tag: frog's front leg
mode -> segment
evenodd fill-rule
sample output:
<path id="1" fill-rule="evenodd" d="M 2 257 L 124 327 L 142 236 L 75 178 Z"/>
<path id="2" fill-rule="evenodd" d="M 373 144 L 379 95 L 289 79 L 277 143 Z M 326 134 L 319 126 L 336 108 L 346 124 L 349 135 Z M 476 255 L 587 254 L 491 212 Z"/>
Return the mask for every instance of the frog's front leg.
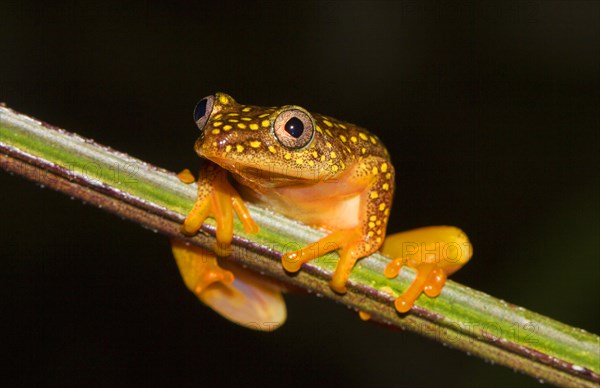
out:
<path id="1" fill-rule="evenodd" d="M 252 219 L 238 192 L 232 187 L 227 178 L 227 171 L 212 162 L 206 162 L 201 169 L 197 183 L 198 187 L 197 197 L 192 209 L 187 216 L 181 228 L 182 233 L 189 236 L 195 235 L 207 217 L 212 216 L 216 222 L 216 236 L 215 253 L 220 256 L 227 256 L 230 251 L 230 246 L 233 236 L 233 215 L 234 211 L 239 217 L 246 232 L 256 234 L 260 228 Z M 179 178 L 184 181 L 189 181 L 189 175 L 181 173 Z"/>
<path id="2" fill-rule="evenodd" d="M 402 313 L 409 311 L 422 291 L 429 297 L 434 297 L 440 294 L 448 276 L 462 267 L 472 257 L 472 247 L 465 233 L 456 227 L 448 226 L 431 226 L 394 234 L 387 237 L 382 248 L 382 253 L 396 258 L 389 263 L 384 271 L 384 275 L 389 278 L 396 277 L 404 264 L 415 269 L 417 273 L 415 280 L 395 301 L 395 308 Z"/>
<path id="3" fill-rule="evenodd" d="M 392 165 L 385 159 L 373 156 L 362 159 L 350 172 L 341 178 L 339 183 L 350 189 L 347 196 L 358 196 L 357 222 L 355 227 L 347 229 L 336 230 L 324 238 L 302 249 L 285 254 L 282 258 L 282 263 L 285 269 L 290 272 L 297 272 L 303 264 L 334 250 L 338 250 L 340 258 L 330 283 L 331 288 L 338 293 L 346 293 L 345 286 L 351 271 L 357 260 L 378 250 L 383 242 L 393 195 L 394 185 L 394 173 Z"/>

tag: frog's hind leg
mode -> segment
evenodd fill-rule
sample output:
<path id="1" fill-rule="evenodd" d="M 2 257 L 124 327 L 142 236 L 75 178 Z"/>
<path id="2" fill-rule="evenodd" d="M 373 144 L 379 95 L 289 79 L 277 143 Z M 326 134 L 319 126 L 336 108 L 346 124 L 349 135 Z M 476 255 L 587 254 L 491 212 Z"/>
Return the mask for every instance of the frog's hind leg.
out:
<path id="1" fill-rule="evenodd" d="M 235 267 L 235 276 L 228 270 L 220 267 L 214 254 L 202 248 L 187 244 L 181 240 L 171 239 L 172 248 L 179 270 L 188 289 L 193 293 L 205 304 L 230 321 L 254 330 L 271 331 L 282 325 L 286 318 L 286 307 L 280 290 L 275 287 L 265 283 L 262 279 Z"/>
<path id="2" fill-rule="evenodd" d="M 412 284 L 395 301 L 395 308 L 402 313 L 409 311 L 422 291 L 431 298 L 439 295 L 449 275 L 456 271 L 472 257 L 472 248 L 466 235 L 459 228 L 448 226 L 432 226 L 395 234 L 387 237 L 382 248 L 382 253 L 396 258 L 389 262 L 384 271 L 384 275 L 389 278 L 393 278 L 398 275 L 403 265 L 407 265 L 415 269 L 417 274 Z"/>
<path id="3" fill-rule="evenodd" d="M 172 251 L 185 284 L 194 294 L 199 295 L 209 286 L 216 282 L 222 282 L 228 284 L 234 281 L 234 275 L 229 271 L 223 269 L 218 265 L 216 257 L 210 252 L 199 247 L 188 244 L 181 240 L 172 238 L 171 243 Z"/>

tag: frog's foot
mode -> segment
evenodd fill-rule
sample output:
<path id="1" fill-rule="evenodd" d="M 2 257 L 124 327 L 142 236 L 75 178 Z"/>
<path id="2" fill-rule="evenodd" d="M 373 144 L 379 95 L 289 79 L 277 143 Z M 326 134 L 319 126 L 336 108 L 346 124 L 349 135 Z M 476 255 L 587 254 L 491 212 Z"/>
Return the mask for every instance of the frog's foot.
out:
<path id="1" fill-rule="evenodd" d="M 395 302 L 396 309 L 402 313 L 409 311 L 415 301 L 423 291 L 428 297 L 434 297 L 440 294 L 448 276 L 462 267 L 472 257 L 472 247 L 465 233 L 456 227 L 448 226 L 431 226 L 394 234 L 387 237 L 381 250 L 386 255 L 397 258 L 389 262 L 384 271 L 384 275 L 389 278 L 393 278 L 397 276 L 401 268 L 405 264 L 415 269 L 417 273 L 415 280 L 403 294 L 399 296 Z"/>
<path id="2" fill-rule="evenodd" d="M 223 269 L 218 265 L 216 258 L 212 253 L 199 247 L 187 244 L 181 240 L 177 239 L 171 239 L 172 251 L 182 276 L 186 285 L 195 295 L 199 296 L 212 284 L 218 282 L 229 284 L 234 281 L 234 277 L 231 272 Z"/>
<path id="3" fill-rule="evenodd" d="M 214 254 L 201 248 L 186 243 L 177 239 L 171 239 L 172 248 L 179 270 L 188 289 L 193 293 L 205 304 L 230 321 L 254 330 L 271 331 L 281 326 L 286 318 L 286 307 L 280 290 L 266 283 L 256 276 L 235 267 L 235 277 L 231 272 L 220 267 Z"/>
<path id="4" fill-rule="evenodd" d="M 216 221 L 216 236 L 215 253 L 220 256 L 227 256 L 230 252 L 230 246 L 233 236 L 233 215 L 235 210 L 246 232 L 254 234 L 260 229 L 251 217 L 249 212 L 240 196 L 227 179 L 227 171 L 210 165 L 205 171 L 207 177 L 201 177 L 198 181 L 198 196 L 192 209 L 187 216 L 181 228 L 182 233 L 189 236 L 195 235 L 208 216 L 213 216 Z M 177 176 L 185 182 L 189 181 L 189 177 L 185 170 Z"/>
<path id="5" fill-rule="evenodd" d="M 345 286 L 351 271 L 358 259 L 369 254 L 364 242 L 359 228 L 343 230 L 336 231 L 316 242 L 296 251 L 287 253 L 282 258 L 282 263 L 285 269 L 290 272 L 297 272 L 304 263 L 308 262 L 335 250 L 339 250 L 340 259 L 330 282 L 330 287 L 336 292 L 342 294 L 346 292 Z"/>
<path id="6" fill-rule="evenodd" d="M 396 299 L 395 304 L 396 310 L 402 313 L 409 311 L 420 294 L 424 291 L 427 296 L 432 297 L 439 295 L 447 279 L 446 272 L 441 268 L 435 264 L 424 263 L 415 268 L 417 273 L 416 277 L 412 284 Z M 397 276 L 404 262 L 404 258 L 398 258 L 391 261 L 386 267 L 384 271 L 384 275 L 389 278 L 393 278 Z"/>

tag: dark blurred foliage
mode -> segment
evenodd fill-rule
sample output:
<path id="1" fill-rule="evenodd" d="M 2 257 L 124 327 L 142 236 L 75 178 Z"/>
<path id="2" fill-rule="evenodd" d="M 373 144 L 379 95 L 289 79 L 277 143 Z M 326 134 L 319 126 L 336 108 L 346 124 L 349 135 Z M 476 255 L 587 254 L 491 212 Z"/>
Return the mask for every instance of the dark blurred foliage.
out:
<path id="1" fill-rule="evenodd" d="M 261 105 L 296 104 L 369 127 L 388 145 L 397 171 L 398 188 L 390 228 L 391 232 L 435 223 L 461 226 L 474 242 L 475 256 L 454 280 L 570 324 L 598 333 L 600 258 L 598 163 L 599 102 L 599 2 L 431 2 L 223 3 L 107 1 L 94 5 L 81 2 L 6 2 L 0 2 L 0 100 L 18 110 L 174 171 L 198 165 L 192 148 L 197 132 L 190 115 L 196 100 L 215 91 L 227 91 L 240 102 Z M 355 313 L 329 301 L 304 295 L 289 295 L 289 322 L 274 334 L 253 333 L 226 322 L 196 301 L 184 288 L 164 237 L 6 173 L 0 173 L 2 328 L 3 377 L 18 383 L 121 385 L 133 383 L 199 385 L 212 384 L 296 385 L 317 384 L 430 386 L 524 386 L 538 383 L 503 367 L 494 366 L 411 333 L 397 332 L 359 321 Z"/>

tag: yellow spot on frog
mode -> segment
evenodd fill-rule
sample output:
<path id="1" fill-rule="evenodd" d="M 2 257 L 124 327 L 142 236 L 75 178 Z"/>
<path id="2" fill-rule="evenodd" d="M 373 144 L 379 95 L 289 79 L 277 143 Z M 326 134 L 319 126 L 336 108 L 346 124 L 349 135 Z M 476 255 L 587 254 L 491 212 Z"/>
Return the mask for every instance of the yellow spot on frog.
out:
<path id="1" fill-rule="evenodd" d="M 376 166 L 374 166 L 372 170 L 372 174 L 378 174 L 378 170 Z"/>
<path id="2" fill-rule="evenodd" d="M 215 120 L 221 119 L 223 115 L 224 114 L 220 113 L 215 116 L 214 117 Z"/>
<path id="3" fill-rule="evenodd" d="M 260 147 L 261 143 L 260 141 L 252 141 L 251 140 L 250 145 L 252 148 L 256 148 Z"/>
<path id="4" fill-rule="evenodd" d="M 357 138 L 354 136 L 353 136 L 349 139 L 354 143 L 358 142 L 357 141 Z"/>
<path id="5" fill-rule="evenodd" d="M 325 132 L 327 135 L 332 136 L 333 136 L 332 132 L 328 129 L 326 129 Z"/>
<path id="6" fill-rule="evenodd" d="M 332 165 L 331 170 L 333 172 L 337 172 L 339 169 L 340 168 L 336 165 Z"/>
<path id="7" fill-rule="evenodd" d="M 237 123 L 240 121 L 237 119 L 228 119 L 227 121 L 231 123 Z"/>
<path id="8" fill-rule="evenodd" d="M 369 222 L 368 224 L 369 228 L 373 228 L 375 227 L 375 223 L 373 222 Z"/>
<path id="9" fill-rule="evenodd" d="M 343 124 L 339 124 L 339 126 L 343 129 L 347 129 L 347 127 Z"/>
<path id="10" fill-rule="evenodd" d="M 255 123 L 251 123 L 250 125 L 249 123 L 249 128 L 252 130 L 258 130 L 259 126 Z"/>
<path id="11" fill-rule="evenodd" d="M 292 156 L 290 153 L 286 153 L 284 156 L 284 157 L 286 160 L 290 160 Z"/>
<path id="12" fill-rule="evenodd" d="M 244 112 L 248 112 L 253 108 L 249 107 L 245 107 L 241 110 Z"/>
<path id="13" fill-rule="evenodd" d="M 367 135 L 361 132 L 360 134 L 359 132 L 359 137 L 363 140 L 367 141 L 368 139 Z"/>
<path id="14" fill-rule="evenodd" d="M 374 215 L 370 217 L 369 220 L 371 221 L 375 221 L 377 218 L 378 217 Z"/>
<path id="15" fill-rule="evenodd" d="M 275 147 L 271 146 L 269 146 L 268 149 L 270 152 L 275 153 L 276 153 L 276 151 Z"/>
<path id="16" fill-rule="evenodd" d="M 239 123 L 238 122 L 237 127 L 241 129 L 245 129 L 246 127 L 247 126 L 243 123 Z"/>
<path id="17" fill-rule="evenodd" d="M 263 118 L 268 116 L 271 114 L 267 113 L 264 113 L 258 116 L 259 118 Z"/>
<path id="18" fill-rule="evenodd" d="M 321 161 L 325 161 L 326 157 L 325 159 L 325 155 L 321 155 L 321 159 L 320 157 Z"/>
<path id="19" fill-rule="evenodd" d="M 362 148 L 361 151 L 362 154 L 365 154 L 366 152 L 366 148 Z"/>
<path id="20" fill-rule="evenodd" d="M 374 138 L 376 137 L 370 136 L 370 140 L 372 144 L 377 144 L 377 140 Z"/>
<path id="21" fill-rule="evenodd" d="M 262 126 L 265 127 L 269 127 L 270 125 L 270 121 L 268 120 L 263 120 L 261 123 Z"/>
<path id="22" fill-rule="evenodd" d="M 337 158 L 337 154 L 335 152 L 331 152 L 330 155 L 331 158 L 333 159 Z"/>
<path id="23" fill-rule="evenodd" d="M 225 149 L 226 152 L 230 152 L 232 148 L 232 147 L 231 145 L 227 145 Z"/>
<path id="24" fill-rule="evenodd" d="M 385 209 L 384 215 L 387 216 L 388 216 L 390 212 L 389 209 Z M 381 207 L 380 205 L 380 209 L 381 211 Z"/>
<path id="25" fill-rule="evenodd" d="M 339 138 L 343 141 L 341 142 L 346 142 L 347 140 L 347 139 L 344 135 L 340 135 Z"/>
<path id="26" fill-rule="evenodd" d="M 314 166 L 315 164 L 313 160 L 309 160 L 308 162 L 309 166 Z"/>
<path id="27" fill-rule="evenodd" d="M 382 211 L 383 211 L 386 207 L 385 203 L 381 203 L 379 207 L 379 210 Z"/>
<path id="28" fill-rule="evenodd" d="M 323 120 L 323 123 L 329 127 L 332 127 L 332 123 L 331 122 L 327 120 Z"/>
<path id="29" fill-rule="evenodd" d="M 241 117 L 241 120 L 244 121 L 252 121 L 252 118 L 248 117 Z"/>
<path id="30" fill-rule="evenodd" d="M 326 142 L 326 147 L 331 149 L 332 148 L 332 144 L 330 142 Z"/>
<path id="31" fill-rule="evenodd" d="M 391 177 L 391 173 L 387 173 L 386 175 L 386 179 L 388 179 L 388 181 Z"/>
<path id="32" fill-rule="evenodd" d="M 321 128 L 319 128 L 321 127 L 317 125 L 316 128 L 317 132 L 318 132 L 322 134 L 323 132 Z"/>
<path id="33" fill-rule="evenodd" d="M 314 158 L 318 158 L 319 156 L 317 152 L 318 151 L 313 151 L 312 154 Z"/>
<path id="34" fill-rule="evenodd" d="M 368 234 L 369 237 L 374 237 L 374 232 L 373 231 L 369 231 Z"/>
<path id="35" fill-rule="evenodd" d="M 383 190 L 388 191 L 389 189 L 389 185 L 388 183 L 384 183 L 382 186 Z"/>
<path id="36" fill-rule="evenodd" d="M 226 96 L 222 95 L 220 95 L 219 100 L 222 104 L 229 104 L 229 100 Z"/>
<path id="37" fill-rule="evenodd" d="M 219 134 L 220 132 L 220 130 L 218 129 L 214 129 L 210 132 L 213 134 Z"/>
<path id="38" fill-rule="evenodd" d="M 217 121 L 213 123 L 214 128 L 215 127 L 218 127 L 222 125 L 224 123 L 220 121 Z"/>
<path id="39" fill-rule="evenodd" d="M 380 167 L 382 172 L 384 173 L 387 172 L 388 167 L 387 163 L 383 163 Z"/>
<path id="40" fill-rule="evenodd" d="M 224 127 L 223 125 L 223 130 L 228 131 L 232 129 L 232 126 L 230 125 L 225 125 Z"/>
<path id="41" fill-rule="evenodd" d="M 238 144 L 237 146 L 236 144 L 236 149 L 238 153 L 240 153 L 244 151 L 244 147 L 242 145 Z"/>
<path id="42" fill-rule="evenodd" d="M 305 161 L 301 158 L 297 158 L 299 159 L 296 159 L 296 164 L 298 165 L 302 165 L 304 162 Z"/>
<path id="43" fill-rule="evenodd" d="M 382 239 L 381 241 L 381 237 L 377 237 L 376 240 L 377 243 L 381 243 Z"/>
<path id="44" fill-rule="evenodd" d="M 228 113 L 227 116 L 239 116 L 239 113 L 235 112 L 230 112 L 232 113 Z"/>

